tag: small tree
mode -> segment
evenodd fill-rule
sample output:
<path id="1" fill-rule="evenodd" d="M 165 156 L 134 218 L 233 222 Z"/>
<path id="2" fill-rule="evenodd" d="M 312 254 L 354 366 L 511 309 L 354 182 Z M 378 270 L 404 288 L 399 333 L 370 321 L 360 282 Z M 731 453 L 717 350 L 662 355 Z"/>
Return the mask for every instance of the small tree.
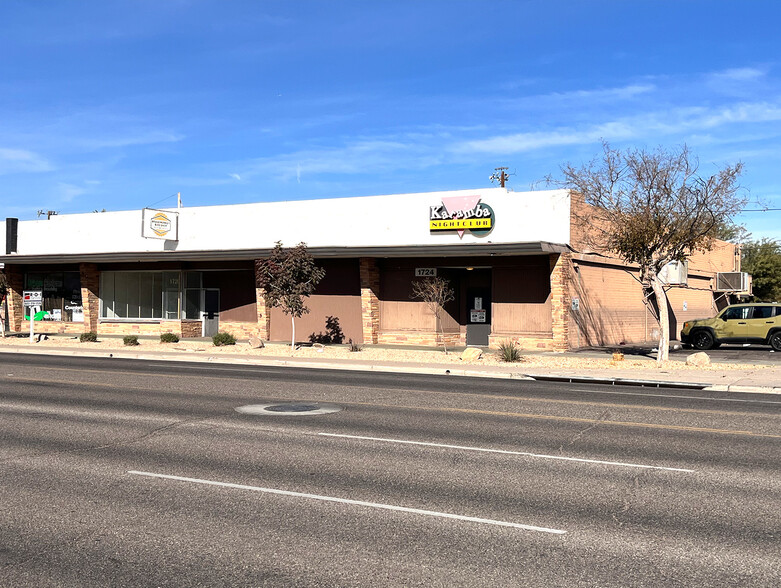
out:
<path id="1" fill-rule="evenodd" d="M 563 180 L 554 183 L 571 188 L 580 193 L 588 206 L 574 208 L 575 214 L 582 227 L 589 227 L 583 234 L 588 246 L 614 253 L 626 262 L 639 265 L 641 283 L 651 287 L 657 303 L 660 334 L 657 360 L 659 364 L 668 359 L 670 337 L 667 298 L 663 283 L 658 276 L 663 267 L 672 261 L 685 261 L 695 250 L 709 250 L 714 237 L 721 232 L 744 207 L 746 201 L 737 182 L 744 165 L 726 166 L 713 175 L 703 177 L 698 174 L 698 161 L 685 146 L 669 151 L 659 148 L 652 152 L 641 149 L 615 150 L 604 142 L 602 156 L 579 168 L 567 164 L 562 167 Z"/>
<path id="2" fill-rule="evenodd" d="M 753 295 L 757 301 L 774 302 L 781 301 L 781 242 L 769 239 L 762 239 L 758 241 L 750 241 L 742 246 L 742 259 L 741 268 L 752 276 Z"/>
<path id="3" fill-rule="evenodd" d="M 263 288 L 265 301 L 269 308 L 278 307 L 286 314 L 291 316 L 292 335 L 291 340 L 291 349 L 295 350 L 295 319 L 310 312 L 303 301 L 314 292 L 317 285 L 324 277 L 325 271 L 316 265 L 314 259 L 308 251 L 305 243 L 299 243 L 295 248 L 283 249 L 282 242 L 277 242 L 269 258 L 256 261 L 256 274 L 258 287 Z"/>
<path id="4" fill-rule="evenodd" d="M 426 278 L 412 283 L 412 298 L 423 301 L 427 307 L 434 315 L 442 337 L 444 352 L 448 354 L 441 317 L 446 304 L 454 299 L 454 290 L 450 288 L 448 280 L 438 277 L 433 278 Z"/>

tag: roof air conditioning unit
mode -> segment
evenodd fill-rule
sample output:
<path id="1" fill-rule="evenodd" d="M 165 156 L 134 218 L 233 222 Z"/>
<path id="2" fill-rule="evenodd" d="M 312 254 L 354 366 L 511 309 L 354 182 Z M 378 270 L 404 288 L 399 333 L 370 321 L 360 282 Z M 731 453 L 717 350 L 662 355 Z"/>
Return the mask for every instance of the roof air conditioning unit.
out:
<path id="1" fill-rule="evenodd" d="M 718 272 L 716 275 L 716 286 L 715 291 L 722 292 L 748 292 L 751 288 L 751 280 L 749 274 L 745 272 Z"/>
<path id="2" fill-rule="evenodd" d="M 659 280 L 663 283 L 669 285 L 688 285 L 688 262 L 673 261 L 665 265 L 661 270 L 658 275 Z"/>

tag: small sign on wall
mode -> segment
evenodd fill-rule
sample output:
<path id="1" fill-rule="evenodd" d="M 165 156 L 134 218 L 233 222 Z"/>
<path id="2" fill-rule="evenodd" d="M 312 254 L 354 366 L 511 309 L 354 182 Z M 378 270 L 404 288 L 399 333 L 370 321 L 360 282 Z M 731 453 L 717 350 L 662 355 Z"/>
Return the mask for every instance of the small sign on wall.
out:
<path id="1" fill-rule="evenodd" d="M 571 299 L 571 308 L 574 312 L 579 310 L 579 302 L 580 304 L 579 298 L 575 297 Z"/>
<path id="2" fill-rule="evenodd" d="M 486 309 L 472 309 L 470 312 L 470 322 L 475 323 L 486 323 Z"/>
<path id="3" fill-rule="evenodd" d="M 437 268 L 415 268 L 415 277 L 437 277 Z"/>
<path id="4" fill-rule="evenodd" d="M 174 212 L 144 208 L 142 212 L 142 236 L 146 238 L 170 240 L 174 241 L 178 240 L 178 213 Z"/>
<path id="5" fill-rule="evenodd" d="M 683 301 L 683 311 L 687 311 L 688 307 L 687 301 Z"/>

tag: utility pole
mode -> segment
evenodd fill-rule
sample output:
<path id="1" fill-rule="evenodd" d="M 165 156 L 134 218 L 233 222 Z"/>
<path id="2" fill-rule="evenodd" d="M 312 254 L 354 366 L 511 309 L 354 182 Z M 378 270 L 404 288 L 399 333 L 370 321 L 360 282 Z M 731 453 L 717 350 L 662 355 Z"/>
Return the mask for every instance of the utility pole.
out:
<path id="1" fill-rule="evenodd" d="M 504 188 L 507 181 L 509 179 L 509 175 L 506 173 L 507 167 L 497 167 L 494 172 L 489 178 L 492 183 L 499 181 L 500 187 Z"/>
<path id="2" fill-rule="evenodd" d="M 182 208 L 181 193 L 182 192 L 177 192 L 177 208 Z"/>

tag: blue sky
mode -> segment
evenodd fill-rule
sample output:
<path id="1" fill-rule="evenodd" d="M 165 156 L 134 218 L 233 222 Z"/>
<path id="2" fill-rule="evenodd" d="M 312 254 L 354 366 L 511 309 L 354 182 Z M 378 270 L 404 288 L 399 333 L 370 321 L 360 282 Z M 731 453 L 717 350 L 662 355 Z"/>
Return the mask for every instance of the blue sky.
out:
<path id="1" fill-rule="evenodd" d="M 483 1 L 222 1 L 3 0 L 0 4 L 0 215 L 31 219 L 39 209 L 65 213 L 175 205 L 175 193 L 180 191 L 185 206 L 397 193 L 484 187 L 495 166 L 510 167 L 512 188 L 525 191 L 566 162 L 581 163 L 598 154 L 602 138 L 619 147 L 689 146 L 699 156 L 702 174 L 741 160 L 747 168 L 741 182 L 758 207 L 781 208 L 781 52 L 777 34 L 781 5 L 778 1 L 612 0 Z M 741 219 L 754 236 L 781 239 L 781 211 L 746 212 Z"/>

